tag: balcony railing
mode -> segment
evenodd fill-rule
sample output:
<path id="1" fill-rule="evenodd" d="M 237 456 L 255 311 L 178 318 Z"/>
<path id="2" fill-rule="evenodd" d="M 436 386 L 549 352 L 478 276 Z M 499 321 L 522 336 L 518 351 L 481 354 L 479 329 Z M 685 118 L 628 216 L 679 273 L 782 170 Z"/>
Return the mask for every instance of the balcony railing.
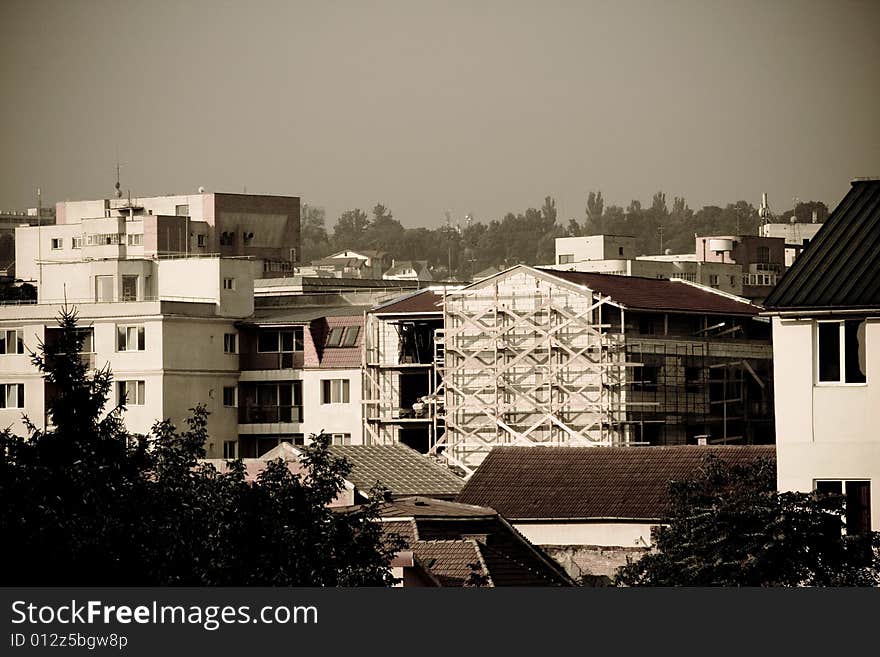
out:
<path id="1" fill-rule="evenodd" d="M 303 421 L 303 406 L 257 406 L 244 406 L 239 408 L 239 424 L 270 423 L 299 423 Z"/>

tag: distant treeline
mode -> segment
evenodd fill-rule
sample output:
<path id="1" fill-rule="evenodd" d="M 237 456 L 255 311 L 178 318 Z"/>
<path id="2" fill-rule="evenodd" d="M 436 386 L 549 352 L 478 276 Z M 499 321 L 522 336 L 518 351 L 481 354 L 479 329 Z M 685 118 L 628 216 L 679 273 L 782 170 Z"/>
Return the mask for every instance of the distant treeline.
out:
<path id="1" fill-rule="evenodd" d="M 382 250 L 398 260 L 426 260 L 434 273 L 435 280 L 449 278 L 468 279 L 474 274 L 490 267 L 504 268 L 516 264 L 548 264 L 554 261 L 554 241 L 557 237 L 601 234 L 632 235 L 637 239 L 637 251 L 643 255 L 694 252 L 694 234 L 755 234 L 761 221 L 756 208 L 744 200 L 723 207 L 710 205 L 694 212 L 681 197 L 675 197 L 670 209 L 664 192 L 656 192 L 649 207 L 634 199 L 626 208 L 614 205 L 606 206 L 601 192 L 589 192 L 583 217 L 569 219 L 566 225 L 559 223 L 555 200 L 548 195 L 540 208 L 529 208 L 519 213 L 508 212 L 502 219 L 484 223 L 475 219 L 459 225 L 446 224 L 437 228 L 405 228 L 383 204 L 377 204 L 369 215 L 360 209 L 348 210 L 339 217 L 331 232 L 326 229 L 324 208 L 304 204 L 302 214 L 302 261 L 306 263 L 344 249 Z M 779 215 L 776 221 L 790 221 L 793 214 L 798 222 L 811 222 L 814 210 L 820 223 L 828 217 L 828 207 L 822 202 L 799 202 L 796 207 Z"/>

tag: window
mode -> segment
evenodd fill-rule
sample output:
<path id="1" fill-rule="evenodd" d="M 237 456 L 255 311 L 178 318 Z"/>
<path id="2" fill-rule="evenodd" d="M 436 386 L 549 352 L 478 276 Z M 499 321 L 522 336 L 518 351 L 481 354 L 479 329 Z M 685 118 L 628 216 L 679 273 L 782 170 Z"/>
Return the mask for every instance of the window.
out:
<path id="1" fill-rule="evenodd" d="M 574 254 L 560 254 L 558 264 L 566 264 L 574 262 Z"/>
<path id="2" fill-rule="evenodd" d="M 735 287 L 736 285 L 736 276 L 734 275 L 730 275 L 729 278 L 731 287 Z"/>
<path id="3" fill-rule="evenodd" d="M 325 347 L 351 347 L 355 345 L 361 328 L 357 326 L 350 326 L 348 327 L 335 327 L 330 330 Z"/>
<path id="4" fill-rule="evenodd" d="M 6 384 L 0 384 L 0 408 L 11 409 L 17 408 L 24 409 L 24 384 L 20 383 L 8 383 Z"/>
<path id="5" fill-rule="evenodd" d="M 845 530 L 848 535 L 857 535 L 871 532 L 870 491 L 870 482 L 865 480 L 820 480 L 815 483 L 816 493 L 823 494 L 844 495 Z"/>
<path id="6" fill-rule="evenodd" d="M 860 319 L 837 321 L 821 321 L 817 323 L 817 333 L 818 351 L 817 355 L 818 383 L 836 383 L 865 384 L 866 378 L 865 321 Z"/>
<path id="7" fill-rule="evenodd" d="M 231 441 L 224 441 L 223 446 L 223 459 L 234 459 L 238 458 L 238 440 L 233 440 Z"/>
<path id="8" fill-rule="evenodd" d="M 623 256 L 624 254 L 624 248 L 620 246 L 618 250 L 619 256 Z"/>
<path id="9" fill-rule="evenodd" d="M 295 381 L 290 383 L 242 384 L 241 395 L 239 402 L 239 423 L 254 423 L 303 422 L 302 391 L 302 381 Z"/>
<path id="10" fill-rule="evenodd" d="M 0 355 L 13 354 L 24 354 L 23 329 L 8 329 L 6 330 L 0 330 Z"/>
<path id="11" fill-rule="evenodd" d="M 138 275 L 122 275 L 122 301 L 133 301 L 137 300 L 138 279 Z"/>
<path id="12" fill-rule="evenodd" d="M 243 244 L 246 246 L 252 244 L 254 237 L 254 233 L 252 232 L 243 232 L 242 236 L 243 240 Z"/>
<path id="13" fill-rule="evenodd" d="M 235 278 L 223 278 L 223 290 L 235 290 Z"/>
<path id="14" fill-rule="evenodd" d="M 237 334 L 233 333 L 225 333 L 224 336 L 224 353 L 229 354 L 237 354 Z"/>
<path id="15" fill-rule="evenodd" d="M 331 435 L 333 445 L 351 445 L 351 433 L 335 433 Z"/>
<path id="16" fill-rule="evenodd" d="M 127 242 L 129 246 L 139 246 L 143 244 L 143 234 L 140 233 L 136 234 L 129 234 L 127 237 Z"/>
<path id="17" fill-rule="evenodd" d="M 651 365 L 642 365 L 644 366 L 634 368 L 634 380 L 636 384 L 647 385 L 655 385 L 658 383 L 660 367 Z"/>
<path id="18" fill-rule="evenodd" d="M 75 249 L 81 249 L 83 245 L 84 238 L 81 236 L 77 237 L 73 237 L 72 240 L 72 248 Z"/>
<path id="19" fill-rule="evenodd" d="M 303 331 L 302 327 L 295 327 L 288 330 L 263 330 L 258 333 L 258 352 L 264 353 L 277 352 L 298 352 L 303 350 Z"/>
<path id="20" fill-rule="evenodd" d="M 95 298 L 96 302 L 112 302 L 114 299 L 114 277 L 111 275 L 100 275 L 95 277 Z"/>
<path id="21" fill-rule="evenodd" d="M 710 274 L 708 278 L 709 282 L 709 285 L 713 287 L 718 287 L 719 285 L 719 275 L 715 274 Z"/>
<path id="22" fill-rule="evenodd" d="M 117 325 L 117 351 L 145 351 L 145 328 L 143 324 L 135 325 Z"/>
<path id="23" fill-rule="evenodd" d="M 145 381 L 141 380 L 130 380 L 126 381 L 117 381 L 117 399 L 119 404 L 125 404 L 128 406 L 137 406 L 145 404 Z"/>
<path id="24" fill-rule="evenodd" d="M 686 392 L 699 392 L 701 381 L 701 368 L 696 366 L 685 366 L 685 372 Z"/>
<path id="25" fill-rule="evenodd" d="M 757 263 L 770 263 L 770 248 L 766 246 L 758 246 L 756 253 L 756 259 Z"/>
<path id="26" fill-rule="evenodd" d="M 206 237 L 204 234 L 201 234 L 197 235 L 197 246 L 200 247 L 205 247 L 206 245 Z"/>
<path id="27" fill-rule="evenodd" d="M 227 407 L 235 407 L 237 404 L 237 386 L 223 386 L 223 405 Z"/>
<path id="28" fill-rule="evenodd" d="M 62 249 L 63 247 L 63 239 L 61 238 L 51 238 L 51 249 L 54 250 Z"/>
<path id="29" fill-rule="evenodd" d="M 175 205 L 175 214 L 178 216 L 190 216 L 190 210 L 188 204 L 183 204 L 181 205 Z"/>
<path id="30" fill-rule="evenodd" d="M 350 394 L 350 385 L 348 379 L 329 379 L 321 381 L 322 387 L 321 404 L 345 403 L 349 403 Z"/>
<path id="31" fill-rule="evenodd" d="M 220 245 L 228 246 L 234 245 L 235 234 L 233 232 L 223 231 L 220 237 Z"/>
<path id="32" fill-rule="evenodd" d="M 654 318 L 645 316 L 642 316 L 639 320 L 639 333 L 642 335 L 652 335 L 655 333 L 654 322 Z"/>

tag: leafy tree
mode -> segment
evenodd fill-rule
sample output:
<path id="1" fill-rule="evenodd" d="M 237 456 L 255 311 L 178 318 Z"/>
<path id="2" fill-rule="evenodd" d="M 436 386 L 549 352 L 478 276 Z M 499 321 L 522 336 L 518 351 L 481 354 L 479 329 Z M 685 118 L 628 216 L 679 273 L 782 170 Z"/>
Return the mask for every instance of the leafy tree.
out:
<path id="1" fill-rule="evenodd" d="M 357 208 L 345 212 L 340 216 L 334 228 L 333 239 L 336 250 L 364 248 L 365 240 L 371 222 L 368 216 L 361 210 Z"/>
<path id="2" fill-rule="evenodd" d="M 849 537 L 842 536 L 842 500 L 840 496 L 819 496 L 813 493 L 778 493 L 775 489 L 775 467 L 766 459 L 735 466 L 715 456 L 705 458 L 700 474 L 689 481 L 669 482 L 670 514 L 656 536 L 656 550 L 620 568 L 616 575 L 616 584 L 663 586 L 840 586 L 880 584 L 880 533 Z"/>
<path id="3" fill-rule="evenodd" d="M 28 283 L 23 283 L 19 285 L 14 285 L 5 281 L 0 283 L 0 301 L 36 301 L 37 297 L 37 292 L 36 287 Z"/>
<path id="4" fill-rule="evenodd" d="M 607 232 L 603 221 L 604 201 L 601 191 L 595 192 L 590 191 L 588 195 L 586 210 L 586 218 L 584 232 L 587 235 L 603 234 Z"/>
<path id="5" fill-rule="evenodd" d="M 301 253 L 300 262 L 307 263 L 329 255 L 332 249 L 325 225 L 325 208 L 303 204 L 301 215 Z"/>
<path id="6" fill-rule="evenodd" d="M 384 492 L 374 490 L 368 503 L 352 510 L 334 511 L 328 506 L 342 490 L 351 465 L 330 453 L 328 436 L 314 436 L 303 460 L 305 474 L 293 473 L 281 459 L 269 463 L 256 482 L 247 482 L 242 462 L 231 462 L 226 473 L 203 461 L 208 412 L 197 404 L 182 432 L 165 419 L 155 424 L 149 436 L 130 436 L 122 422 L 123 404 L 103 414 L 113 377 L 107 368 L 90 373 L 80 356 L 83 338 L 74 311 L 63 310 L 60 320 L 60 338 L 31 356 L 54 394 L 48 405 L 49 427 L 41 432 L 30 421 L 28 438 L 13 436 L 8 429 L 0 434 L 0 551 L 5 565 L 0 578 L 1 585 L 240 585 L 329 586 L 386 585 L 392 582 L 388 564 L 403 542 L 383 538 L 377 519 Z"/>

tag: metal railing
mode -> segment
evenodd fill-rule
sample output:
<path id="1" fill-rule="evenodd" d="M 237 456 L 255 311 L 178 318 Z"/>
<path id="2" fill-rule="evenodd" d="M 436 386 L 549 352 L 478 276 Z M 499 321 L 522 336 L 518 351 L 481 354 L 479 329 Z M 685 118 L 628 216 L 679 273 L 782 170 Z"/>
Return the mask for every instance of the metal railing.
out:
<path id="1" fill-rule="evenodd" d="M 301 423 L 303 420 L 303 406 L 250 406 L 244 406 L 239 408 L 239 423 L 244 424 L 267 423 Z"/>

